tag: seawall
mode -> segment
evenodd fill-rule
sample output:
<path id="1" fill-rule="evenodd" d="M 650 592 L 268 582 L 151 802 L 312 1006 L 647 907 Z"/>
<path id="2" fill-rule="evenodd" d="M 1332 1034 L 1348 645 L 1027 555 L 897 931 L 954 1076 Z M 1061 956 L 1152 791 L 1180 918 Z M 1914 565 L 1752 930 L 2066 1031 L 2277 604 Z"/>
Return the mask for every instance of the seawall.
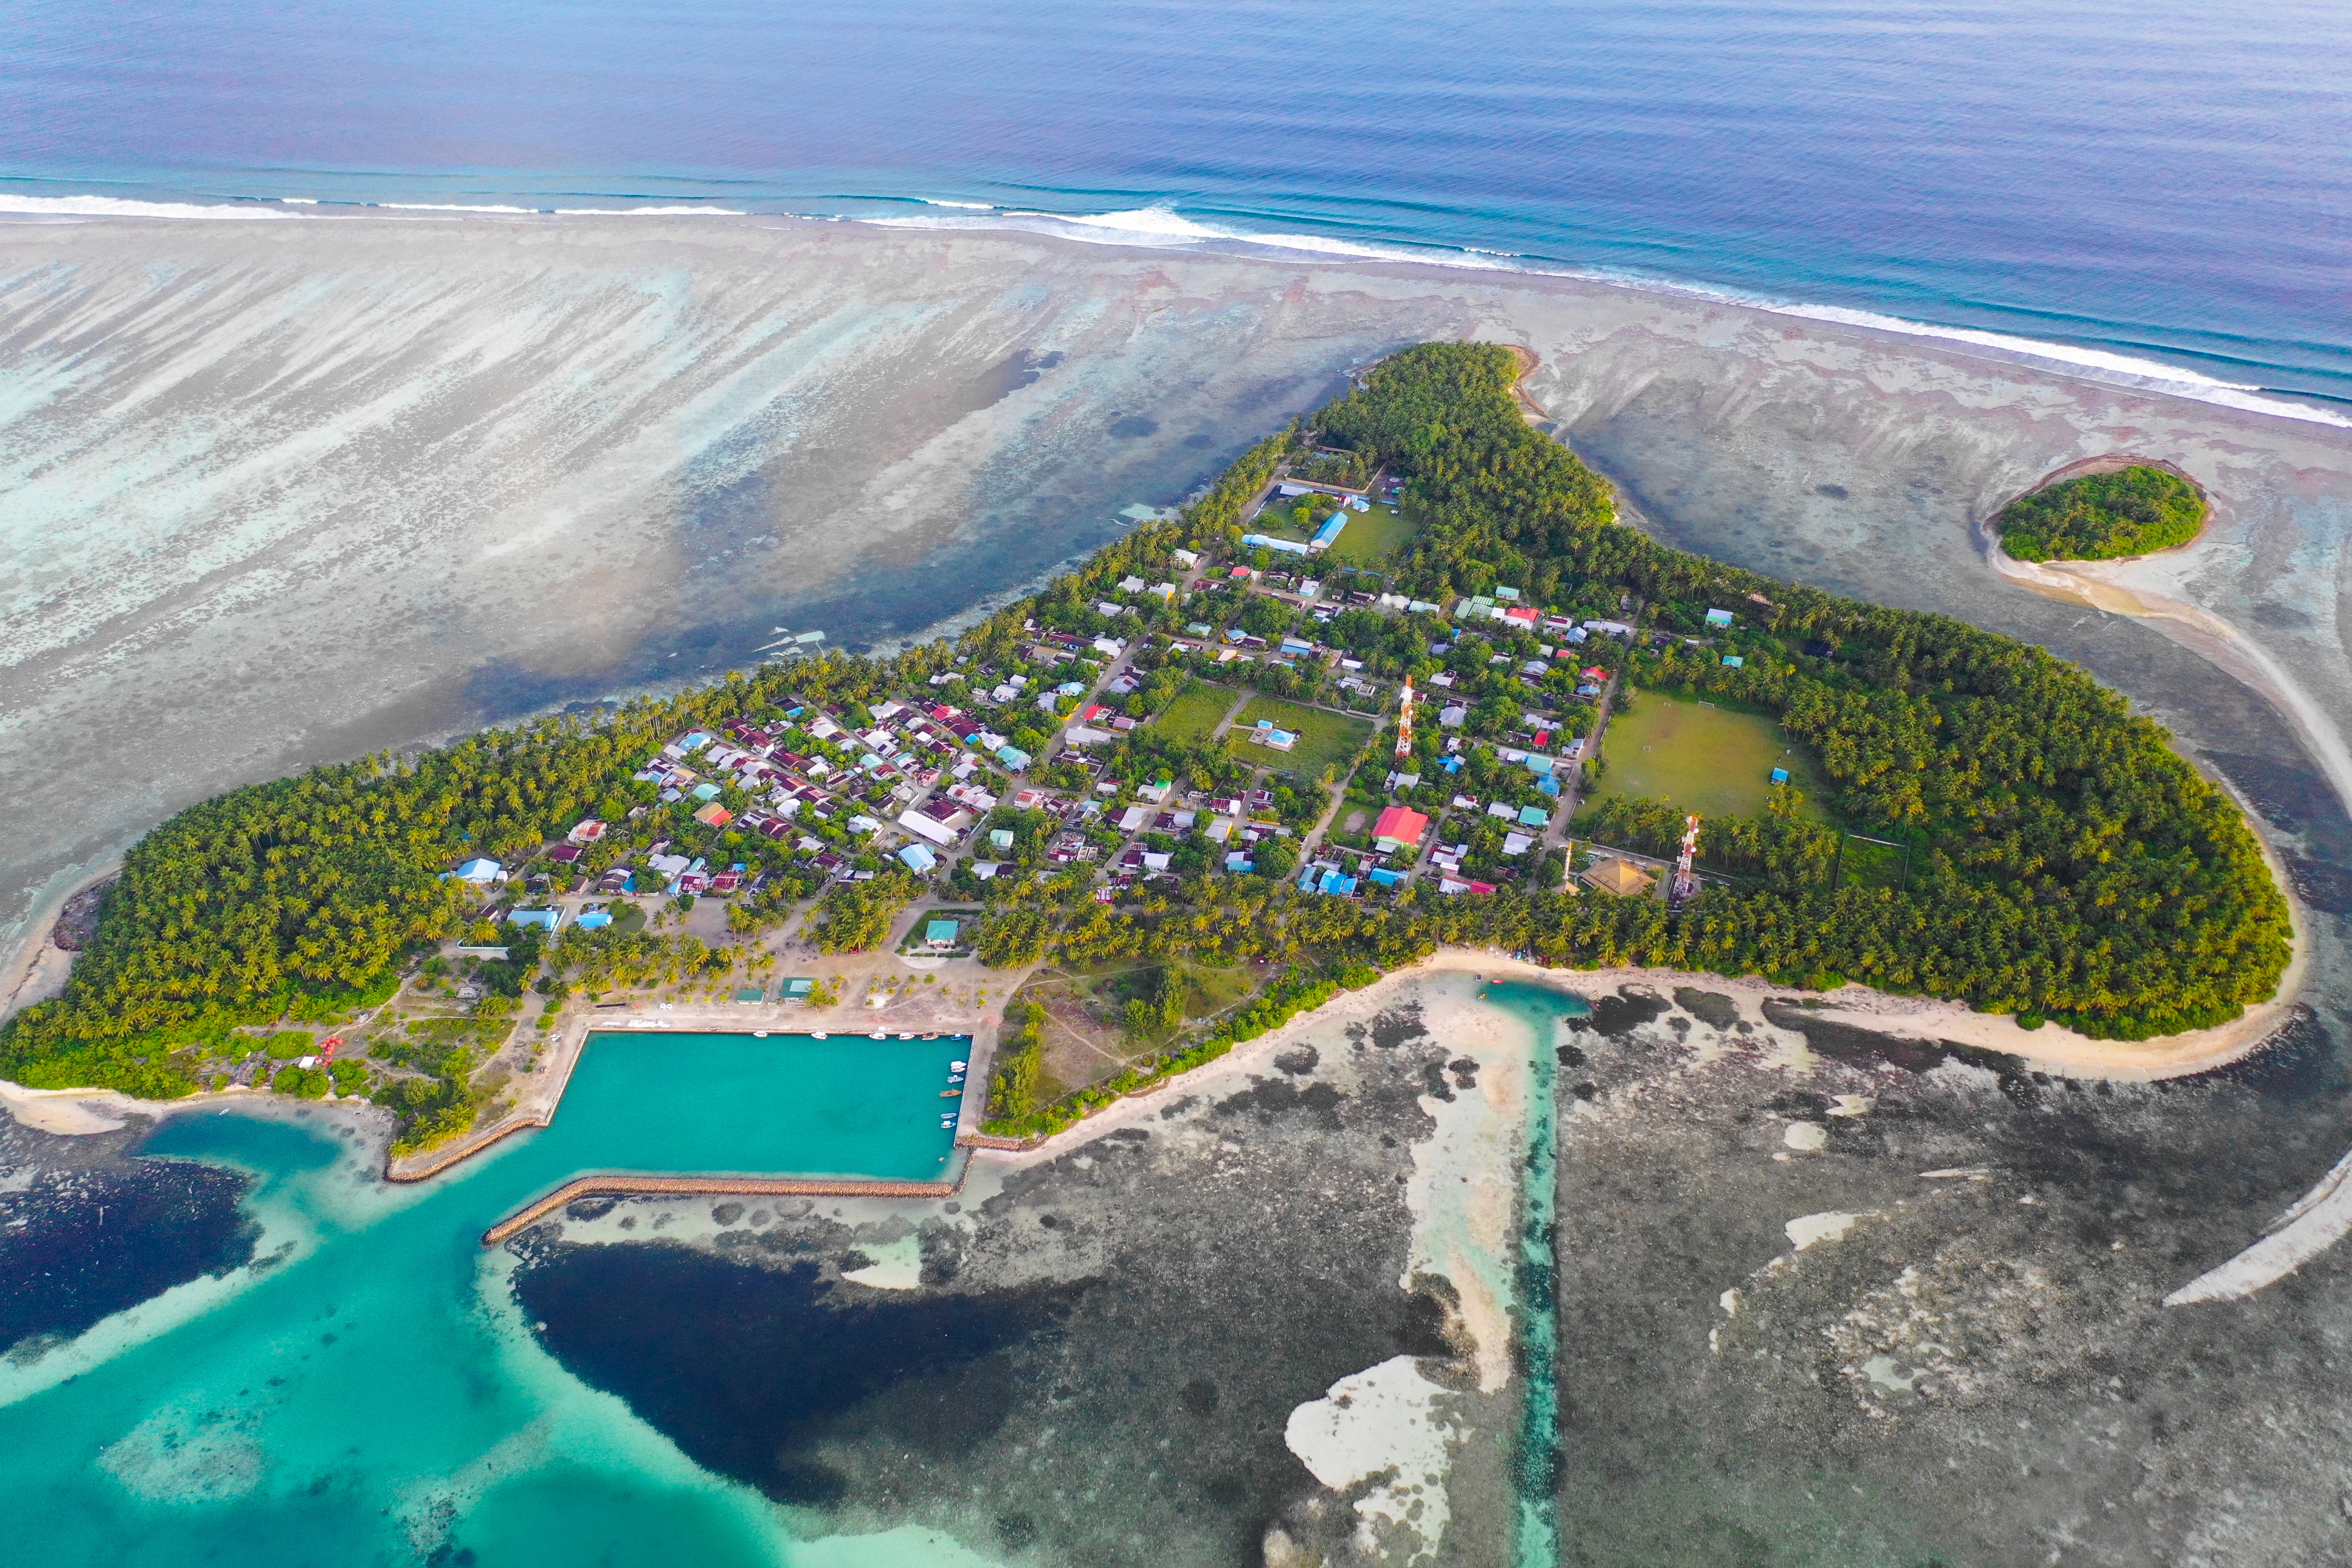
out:
<path id="1" fill-rule="evenodd" d="M 486 1230 L 481 1240 L 485 1247 L 500 1245 L 562 1207 L 583 1196 L 731 1194 L 940 1199 L 953 1196 L 962 1189 L 961 1177 L 952 1183 L 849 1179 L 667 1176 L 617 1173 L 577 1177 Z"/>

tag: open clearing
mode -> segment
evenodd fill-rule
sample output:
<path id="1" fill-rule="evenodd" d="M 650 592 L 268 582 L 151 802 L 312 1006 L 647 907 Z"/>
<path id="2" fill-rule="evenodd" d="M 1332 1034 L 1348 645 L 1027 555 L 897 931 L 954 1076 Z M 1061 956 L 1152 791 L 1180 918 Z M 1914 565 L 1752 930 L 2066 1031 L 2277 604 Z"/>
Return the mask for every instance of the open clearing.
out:
<path id="1" fill-rule="evenodd" d="M 1180 693 L 1154 721 L 1154 727 L 1171 740 L 1189 743 L 1206 739 L 1239 694 L 1225 688 L 1197 681 Z"/>
<path id="2" fill-rule="evenodd" d="M 1371 564 L 1409 542 L 1418 531 L 1417 525 L 1406 520 L 1395 507 L 1375 503 L 1368 513 L 1349 512 L 1349 521 L 1340 538 L 1328 550 L 1328 558 L 1342 564 L 1361 566 Z"/>
<path id="3" fill-rule="evenodd" d="M 1636 695 L 1633 711 L 1611 717 L 1602 744 L 1607 764 L 1596 799 L 1617 797 L 1664 799 L 1702 816 L 1760 815 L 1771 788 L 1769 776 L 1774 767 L 1789 768 L 1793 784 L 1806 795 L 1808 815 L 1822 819 L 1821 781 L 1811 756 L 1771 719 L 1721 709 L 1691 698 L 1643 690 Z"/>
<path id="4" fill-rule="evenodd" d="M 1157 1000 L 1164 964 L 1145 959 L 1122 959 L 1071 967 L 1047 966 L 1035 972 L 1008 1005 L 1037 1003 L 1046 1013 L 1043 1047 L 1045 1100 L 1054 1100 L 1107 1079 L 1171 1043 L 1183 1027 L 1223 1014 L 1240 1005 L 1273 976 L 1271 968 L 1249 963 L 1220 967 L 1179 961 L 1174 966 L 1185 987 L 1184 1026 L 1156 1027 L 1140 1037 L 1129 1034 L 1124 1009 L 1130 999 Z"/>
<path id="5" fill-rule="evenodd" d="M 1396 507 L 1376 502 L 1368 512 L 1347 511 L 1348 522 L 1339 540 L 1323 554 L 1310 560 L 1359 567 L 1370 564 L 1411 540 L 1418 531 L 1418 525 L 1405 519 Z M 1251 530 L 1275 537 L 1306 542 L 1315 531 L 1298 527 L 1291 511 L 1270 505 L 1251 523 Z"/>
<path id="6" fill-rule="evenodd" d="M 1372 731 L 1371 723 L 1264 696 L 1254 698 L 1235 721 L 1225 744 L 1241 759 L 1311 780 L 1318 779 L 1327 766 L 1344 766 L 1367 742 Z M 1244 739 L 1260 720 L 1269 720 L 1277 727 L 1298 734 L 1295 749 L 1285 753 Z"/>

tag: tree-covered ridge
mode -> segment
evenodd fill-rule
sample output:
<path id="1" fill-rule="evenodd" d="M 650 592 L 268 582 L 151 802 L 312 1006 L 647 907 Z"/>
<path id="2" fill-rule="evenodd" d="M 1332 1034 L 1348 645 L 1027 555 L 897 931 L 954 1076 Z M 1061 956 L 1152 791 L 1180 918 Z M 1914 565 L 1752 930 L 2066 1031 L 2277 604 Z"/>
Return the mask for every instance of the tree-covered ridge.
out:
<path id="1" fill-rule="evenodd" d="M 2205 522 L 2208 504 L 2196 487 L 2175 474 L 2153 466 L 2137 465 L 2105 473 L 2086 475 L 2053 485 L 2011 502 L 1995 520 L 2004 551 L 2014 558 L 2032 562 L 2110 559 L 2142 554 L 2183 544 L 2194 538 Z"/>
<path id="2" fill-rule="evenodd" d="M 1409 470 L 1433 526 L 1413 563 L 1422 591 L 1483 586 L 1496 570 L 1530 576 L 1541 593 L 1567 579 L 1603 580 L 1638 596 L 1671 625 L 1696 605 L 1733 605 L 1764 630 L 1739 668 L 1674 642 L 1634 667 L 1642 684 L 1693 687 L 1773 714 L 1818 752 L 1843 815 L 1909 839 L 1922 854 L 1908 889 L 1832 889 L 1800 870 L 1769 872 L 1750 889 L 1710 891 L 1686 912 L 1682 963 L 1722 972 L 1848 978 L 1894 990 L 1960 997 L 1989 1010 L 2045 1015 L 2095 1035 L 2137 1037 L 2219 1023 L 2273 993 L 2289 956 L 2287 909 L 2246 823 L 2225 795 L 2170 751 L 2168 735 L 2082 671 L 2037 648 L 1947 617 L 1863 604 L 1661 546 L 1632 530 L 1609 526 L 1600 484 L 1569 450 L 1526 426 L 1508 395 L 1516 362 L 1500 347 L 1426 344 L 1383 362 L 1359 392 L 1324 413 L 1322 429 Z M 1798 868 L 1813 859 L 1792 845 L 1783 853 Z"/>
<path id="3" fill-rule="evenodd" d="M 1426 345 L 1396 354 L 1318 417 L 1313 437 L 1406 476 L 1421 531 L 1393 585 L 1434 601 L 1509 582 L 1536 602 L 1625 610 L 1652 625 L 1696 631 L 1706 605 L 1737 606 L 1744 669 L 1675 640 L 1626 656 L 1639 683 L 1697 690 L 1773 714 L 1818 752 L 1841 815 L 1913 846 L 1914 873 L 1901 890 L 1833 886 L 1834 835 L 1789 811 L 1709 825 L 1709 857 L 1747 879 L 1671 914 L 1662 902 L 1507 887 L 1493 898 L 1446 898 L 1426 884 L 1355 900 L 1300 893 L 1280 879 L 1287 846 L 1267 839 L 1259 876 L 1227 876 L 1204 838 L 1168 845 L 1181 889 L 1107 905 L 1086 873 L 1001 879 L 961 890 L 991 907 L 977 941 L 985 963 L 1176 954 L 1297 966 L 1285 1000 L 1449 942 L 1493 942 L 1566 966 L 1676 966 L 1821 984 L 1845 978 L 2133 1038 L 2220 1022 L 2273 992 L 2288 956 L 2286 908 L 2241 816 L 2117 698 L 2049 654 L 1945 617 L 1871 606 L 1667 549 L 1614 522 L 1608 489 L 1565 447 L 1528 426 L 1510 396 L 1516 361 L 1496 346 Z M 783 729 L 787 705 L 877 703 L 892 692 L 968 700 L 959 671 L 1019 667 L 1040 626 L 1088 636 L 1137 624 L 1103 611 L 1128 574 L 1161 577 L 1180 546 L 1230 555 L 1263 482 L 1313 443 L 1286 430 L 1249 451 L 1179 521 L 1139 528 L 1034 597 L 1001 610 L 961 638 L 879 660 L 838 656 L 772 666 L 672 697 L 489 732 L 408 758 L 375 757 L 237 790 L 178 814 L 134 847 L 61 996 L 0 1026 L 0 1075 L 43 1086 L 106 1085 L 159 1097 L 188 1091 L 190 1049 L 236 1026 L 318 1015 L 388 994 L 401 953 L 450 938 L 476 899 L 442 875 L 467 856 L 526 862 L 584 816 L 624 825 L 573 868 L 591 876 L 675 833 L 766 872 L 768 890 L 737 896 L 746 932 L 827 884 L 809 849 L 692 821 L 693 800 L 658 803 L 646 759 L 681 731 L 741 721 Z M 690 939 L 573 931 L 555 944 L 551 984 L 599 989 L 708 958 Z M 1431 640 L 1466 642 L 1433 614 L 1384 616 L 1347 610 L 1330 627 L 1382 673 L 1426 678 L 1441 668 Z M 1166 709 L 1190 677 L 1167 632 L 1236 590 L 1203 587 L 1182 610 L 1150 598 L 1133 716 Z M 1231 758 L 1146 724 L 1115 753 L 1115 777 L 1217 784 Z M 829 947 L 870 947 L 910 889 L 885 874 L 832 895 L 816 932 Z M 463 1121 L 467 1087 L 440 1066 L 402 1092 L 441 1098 L 419 1111 Z M 1613 841 L 1662 835 L 1659 812 L 1627 806 Z M 1270 808 L 1296 831 L 1322 807 L 1278 788 Z M 992 818 L 1028 848 L 1045 830 L 1006 806 Z M 1236 1037 L 1227 1033 L 1172 1048 L 1168 1067 Z"/>

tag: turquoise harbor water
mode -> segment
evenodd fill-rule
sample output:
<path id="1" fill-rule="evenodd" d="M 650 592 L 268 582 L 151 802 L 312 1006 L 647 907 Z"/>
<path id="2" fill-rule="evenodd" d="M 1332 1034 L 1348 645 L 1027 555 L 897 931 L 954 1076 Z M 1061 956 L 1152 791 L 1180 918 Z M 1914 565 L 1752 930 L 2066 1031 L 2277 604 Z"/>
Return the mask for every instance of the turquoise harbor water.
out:
<path id="1" fill-rule="evenodd" d="M 8 1518 L 8 1561 L 175 1568 L 203 1562 L 338 1565 L 389 1561 L 641 1564 L 968 1563 L 975 1560 L 922 1531 L 796 1545 L 769 1503 L 693 1466 L 618 1400 L 587 1390 L 539 1349 L 506 1287 L 514 1259 L 478 1244 L 485 1226 L 573 1173 L 598 1169 L 752 1169 L 924 1178 L 939 1175 L 952 1133 L 939 1125 L 948 1067 L 969 1041 L 646 1034 L 597 1039 L 553 1124 L 419 1188 L 383 1186 L 320 1126 L 205 1112 L 172 1119 L 150 1141 L 149 1152 L 232 1163 L 259 1178 L 248 1206 L 265 1227 L 255 1268 L 172 1291 L 38 1362 L 0 1366 L 0 1513 Z M 433 1555 L 462 1526 L 465 1557 Z"/>
<path id="2" fill-rule="evenodd" d="M 2081 0 L 1562 0 L 1435 8 L 1395 0 L 1274 5 L 1256 0 L 1056 0 L 985 8 L 924 0 L 607 6 L 581 0 L 337 0 L 299 7 L 153 0 L 33 0 L 14 7 L 0 65 L 0 208 L 65 214 L 126 201 L 218 205 L 290 217 L 349 202 L 482 209 L 786 211 L 935 223 L 1028 224 L 1022 213 L 1083 217 L 1093 237 L 1177 244 L 1239 233 L 1328 254 L 1402 249 L 1463 263 L 1592 269 L 2032 340 L 2182 369 L 2228 384 L 2352 397 L 2352 325 L 2341 300 L 2352 244 L 2352 8 L 2315 0 L 2095 5 Z"/>
<path id="3" fill-rule="evenodd" d="M 970 1037 L 875 1040 L 864 1036 L 708 1034 L 649 1029 L 594 1031 L 576 1067 L 553 1127 L 545 1135 L 556 1162 L 577 1161 L 581 1168 L 663 1173 L 795 1173 L 931 1181 L 946 1176 L 954 1149 L 951 1119 L 961 1101 L 942 1095 L 963 1081 L 949 1068 L 970 1056 Z"/>
<path id="4" fill-rule="evenodd" d="M 1523 1376 L 1521 1417 L 1514 1462 L 1517 1506 L 1514 1560 L 1518 1568 L 1538 1568 L 1560 1561 L 1558 1493 L 1560 1466 L 1557 1358 L 1559 1353 L 1554 1221 L 1557 1209 L 1559 1120 L 1557 1097 L 1558 1058 L 1566 1020 L 1591 1016 L 1591 1005 L 1580 995 L 1522 981 L 1490 984 L 1480 998 L 1514 1017 L 1527 1028 L 1531 1043 L 1530 1094 L 1519 1219 L 1517 1306 Z"/>

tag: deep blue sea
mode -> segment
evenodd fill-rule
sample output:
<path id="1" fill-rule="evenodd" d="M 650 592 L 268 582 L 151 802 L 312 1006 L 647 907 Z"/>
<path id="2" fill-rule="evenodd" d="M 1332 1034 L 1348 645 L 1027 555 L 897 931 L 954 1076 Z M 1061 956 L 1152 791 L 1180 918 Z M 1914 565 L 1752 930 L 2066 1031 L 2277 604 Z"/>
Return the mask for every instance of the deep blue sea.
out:
<path id="1" fill-rule="evenodd" d="M 935 221 L 1036 224 L 1023 212 L 1086 216 L 1096 238 L 1181 244 L 1237 233 L 1315 247 L 1411 249 L 1456 259 L 1614 274 L 2148 359 L 2221 382 L 2352 402 L 2352 6 L 2336 0 L 1917 3 L 1914 0 L 1507 0 L 1449 5 L 1252 0 L 18 0 L 0 55 L 0 208 L 99 211 L 110 201 L 283 205 L 295 199 L 569 209 L 677 205 Z"/>

